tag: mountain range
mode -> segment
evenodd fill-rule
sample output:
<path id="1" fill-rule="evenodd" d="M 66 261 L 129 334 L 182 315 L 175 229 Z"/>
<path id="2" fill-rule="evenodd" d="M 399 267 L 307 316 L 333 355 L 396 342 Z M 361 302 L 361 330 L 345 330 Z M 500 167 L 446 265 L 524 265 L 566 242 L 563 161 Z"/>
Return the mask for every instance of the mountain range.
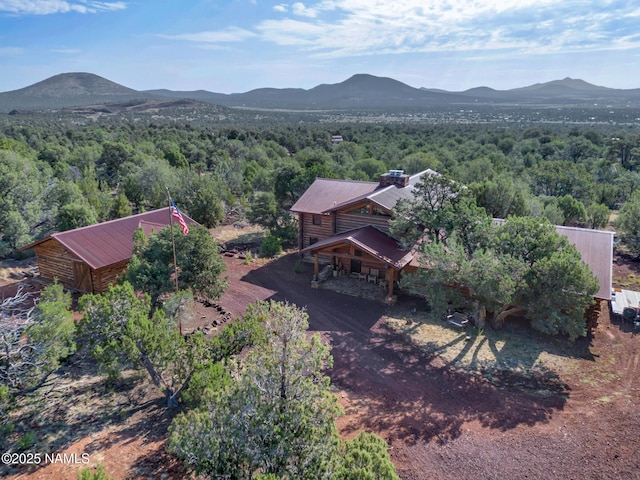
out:
<path id="1" fill-rule="evenodd" d="M 189 91 L 177 91 L 162 89 L 137 91 L 91 73 L 63 73 L 17 90 L 0 93 L 0 113 L 66 109 L 78 107 L 101 109 L 108 108 L 131 108 L 132 104 L 141 110 L 147 104 L 152 108 L 180 105 L 194 107 L 201 103 L 253 109 L 342 110 L 422 109 L 432 107 L 477 104 L 504 105 L 543 105 L 624 106 L 640 107 L 640 89 L 615 89 L 594 85 L 579 79 L 568 78 L 507 90 L 497 90 L 487 87 L 479 87 L 457 92 L 435 89 L 412 87 L 395 79 L 364 74 L 357 74 L 340 83 L 319 85 L 310 89 L 292 88 L 260 88 L 243 93 L 225 94 L 203 90 Z"/>

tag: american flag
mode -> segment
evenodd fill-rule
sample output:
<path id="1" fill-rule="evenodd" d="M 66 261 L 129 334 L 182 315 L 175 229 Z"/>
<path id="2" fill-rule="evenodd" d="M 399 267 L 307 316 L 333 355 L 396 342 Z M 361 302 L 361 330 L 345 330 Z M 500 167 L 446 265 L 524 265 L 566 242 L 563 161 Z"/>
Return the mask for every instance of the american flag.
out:
<path id="1" fill-rule="evenodd" d="M 186 236 L 188 234 L 189 230 L 188 226 L 185 221 L 181 213 L 173 200 L 171 200 L 172 206 L 172 216 L 177 219 L 177 220 L 180 225 L 184 235 Z"/>

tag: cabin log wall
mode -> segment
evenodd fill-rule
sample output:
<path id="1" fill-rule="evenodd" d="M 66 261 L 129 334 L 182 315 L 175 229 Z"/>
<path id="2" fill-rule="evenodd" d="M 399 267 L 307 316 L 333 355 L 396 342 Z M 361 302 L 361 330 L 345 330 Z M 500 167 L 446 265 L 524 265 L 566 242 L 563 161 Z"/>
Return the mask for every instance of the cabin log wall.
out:
<path id="1" fill-rule="evenodd" d="M 322 240 L 331 236 L 334 234 L 333 223 L 333 215 L 319 215 L 321 224 L 317 225 L 313 225 L 313 215 L 305 212 L 302 216 L 302 227 L 303 235 L 302 244 L 304 249 L 311 244 L 309 239 L 314 238 Z"/>
<path id="2" fill-rule="evenodd" d="M 117 279 L 124 274 L 130 260 L 126 260 L 104 267 L 98 270 L 92 270 L 92 276 L 94 293 L 101 293 L 106 291 L 111 284 L 115 284 Z"/>
<path id="3" fill-rule="evenodd" d="M 35 247 L 36 254 L 40 277 L 44 279 L 52 282 L 57 278 L 60 283 L 68 287 L 72 287 L 75 283 L 75 278 L 73 264 L 78 262 L 82 262 L 80 258 L 70 252 L 61 244 L 54 240 L 49 240 Z"/>
<path id="4" fill-rule="evenodd" d="M 380 215 L 373 215 L 337 212 L 336 233 L 340 233 L 358 228 L 369 225 L 371 225 L 386 233 L 390 232 L 388 223 L 391 218 Z"/>
<path id="5" fill-rule="evenodd" d="M 129 259 L 107 266 L 97 270 L 91 268 L 78 257 L 74 254 L 66 249 L 63 245 L 54 239 L 36 245 L 35 249 L 40 278 L 52 282 L 56 279 L 67 288 L 83 291 L 78 284 L 78 280 L 74 271 L 74 264 L 83 263 L 90 272 L 92 290 L 85 293 L 102 293 L 108 289 L 109 285 L 115 283 L 118 277 L 122 275 L 128 266 Z"/>

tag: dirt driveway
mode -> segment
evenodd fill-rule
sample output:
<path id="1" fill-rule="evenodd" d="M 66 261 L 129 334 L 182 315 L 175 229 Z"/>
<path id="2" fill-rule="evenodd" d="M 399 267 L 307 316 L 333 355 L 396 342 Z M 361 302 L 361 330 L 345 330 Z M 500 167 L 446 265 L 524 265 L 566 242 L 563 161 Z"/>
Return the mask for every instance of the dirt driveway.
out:
<path id="1" fill-rule="evenodd" d="M 337 423 L 342 434 L 350 438 L 362 430 L 379 434 L 388 442 L 391 456 L 402 479 L 627 479 L 640 478 L 639 338 L 625 328 L 611 322 L 605 308 L 595 337 L 587 347 L 590 352 L 573 371 L 551 376 L 555 381 L 547 385 L 531 384 L 531 379 L 517 374 L 491 382 L 458 369 L 408 343 L 405 337 L 390 328 L 387 317 L 410 316 L 414 306 L 406 299 L 393 307 L 375 302 L 310 288 L 311 265 L 303 273 L 294 273 L 296 257 L 291 254 L 257 269 L 236 259 L 227 259 L 230 288 L 220 302 L 228 310 L 240 315 L 248 303 L 259 299 L 285 300 L 307 308 L 311 329 L 322 332 L 331 344 L 335 364 L 329 375 L 346 413 Z"/>

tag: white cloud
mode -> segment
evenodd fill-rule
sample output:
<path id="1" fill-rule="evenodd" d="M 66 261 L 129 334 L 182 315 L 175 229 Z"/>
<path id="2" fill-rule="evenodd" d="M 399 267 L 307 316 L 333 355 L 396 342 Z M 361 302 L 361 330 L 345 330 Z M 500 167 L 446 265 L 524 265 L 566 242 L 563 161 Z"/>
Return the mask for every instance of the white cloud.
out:
<path id="1" fill-rule="evenodd" d="M 102 2 L 90 1 L 86 3 L 90 6 L 90 10 L 93 9 L 96 11 L 100 10 L 104 11 L 108 11 L 123 10 L 127 8 L 127 3 L 122 1 L 112 2 Z"/>
<path id="2" fill-rule="evenodd" d="M 300 16 L 313 18 L 317 16 L 317 12 L 315 9 L 306 7 L 303 3 L 297 2 L 292 5 L 292 12 L 296 15 Z"/>
<path id="3" fill-rule="evenodd" d="M 256 34 L 248 30 L 237 27 L 229 27 L 223 30 L 213 31 L 208 31 L 189 33 L 174 35 L 166 35 L 162 34 L 157 36 L 163 38 L 177 40 L 181 40 L 205 43 L 215 43 L 238 42 L 246 40 L 255 37 Z"/>
<path id="4" fill-rule="evenodd" d="M 126 10 L 127 4 L 121 1 L 111 2 L 89 1 L 83 0 L 75 1 L 53 0 L 0 0 L 0 12 L 6 12 L 21 15 L 46 15 L 50 14 L 75 12 L 80 13 L 96 13 L 102 11 Z"/>
<path id="5" fill-rule="evenodd" d="M 262 33 L 262 39 L 281 45 L 303 45 L 312 46 L 317 39 L 323 35 L 323 30 L 330 27 L 321 23 L 316 24 L 307 22 L 289 19 L 280 21 L 274 20 L 268 20 L 263 22 L 257 27 Z"/>
<path id="6" fill-rule="evenodd" d="M 304 4 L 299 2 L 292 5 L 292 12 L 306 18 L 266 20 L 256 26 L 263 40 L 285 46 L 296 45 L 320 57 L 340 57 L 386 53 L 445 51 L 533 50 L 558 52 L 567 51 L 640 46 L 640 40 L 633 34 L 637 29 L 632 22 L 638 11 L 637 7 L 623 4 L 582 0 L 567 3 L 554 0 L 433 0 L 427 2 L 421 0 L 323 0 Z M 620 25 L 620 19 L 628 18 L 627 25 Z"/>
<path id="7" fill-rule="evenodd" d="M 288 8 L 287 4 L 277 4 L 279 5 L 275 5 L 273 8 L 274 11 L 283 13 L 287 11 L 288 9 Z"/>

